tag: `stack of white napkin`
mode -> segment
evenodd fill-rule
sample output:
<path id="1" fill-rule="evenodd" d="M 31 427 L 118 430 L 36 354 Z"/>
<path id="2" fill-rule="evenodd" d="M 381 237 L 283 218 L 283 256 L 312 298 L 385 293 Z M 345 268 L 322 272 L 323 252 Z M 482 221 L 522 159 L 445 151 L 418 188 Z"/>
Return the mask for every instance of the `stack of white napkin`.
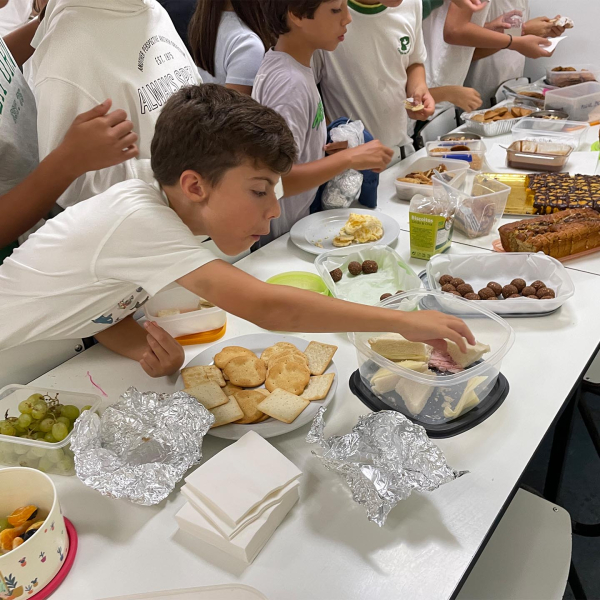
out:
<path id="1" fill-rule="evenodd" d="M 176 515 L 176 519 L 181 529 L 247 563 L 252 562 L 298 499 L 299 478 L 302 473 L 297 467 L 258 434 L 250 430 L 246 435 L 199 467 L 185 479 L 186 483 L 181 491 L 188 501 Z"/>

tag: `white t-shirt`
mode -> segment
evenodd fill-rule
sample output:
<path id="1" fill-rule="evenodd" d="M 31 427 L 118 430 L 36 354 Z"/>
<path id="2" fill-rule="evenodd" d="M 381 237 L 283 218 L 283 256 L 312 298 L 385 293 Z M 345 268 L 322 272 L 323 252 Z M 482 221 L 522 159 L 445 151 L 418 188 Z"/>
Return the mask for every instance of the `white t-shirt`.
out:
<path id="1" fill-rule="evenodd" d="M 411 142 L 407 132 L 407 115 L 404 105 L 406 98 L 407 70 L 413 64 L 425 63 L 427 55 L 422 34 L 422 0 L 404 0 L 400 6 L 395 8 L 377 7 L 373 8 L 355 4 L 349 1 L 353 21 L 349 26 L 344 40 L 334 52 L 316 52 L 314 58 L 314 68 L 320 81 L 327 117 L 331 121 L 343 116 L 362 121 L 368 131 L 385 145 L 396 150 Z"/>
<path id="2" fill-rule="evenodd" d="M 18 184 L 35 169 L 38 163 L 38 154 L 35 98 L 4 41 L 0 37 L 0 195 L 4 194 Z"/>
<path id="3" fill-rule="evenodd" d="M 126 110 L 139 139 L 140 158 L 149 158 L 155 123 L 162 107 L 170 96 L 181 87 L 200 82 L 195 64 L 164 8 L 154 0 L 50 0 L 46 9 L 46 15 L 39 27 L 32 43 L 36 50 L 32 58 L 34 88 L 38 109 L 38 137 L 40 160 L 58 146 L 75 117 L 111 97 L 114 108 Z M 66 207 L 88 198 L 125 179 L 124 166 L 111 167 L 112 177 L 104 173 L 101 184 L 94 183 L 97 173 L 89 173 L 78 180 L 60 197 L 59 205 Z"/>
<path id="4" fill-rule="evenodd" d="M 489 108 L 492 104 L 491 99 L 501 84 L 511 79 L 522 77 L 524 73 L 526 58 L 519 53 L 509 49 L 499 51 L 493 55 L 472 63 L 465 81 L 465 86 L 476 89 L 481 95 L 483 102 L 482 108 Z M 491 21 L 514 9 L 522 10 L 525 16 L 529 8 L 529 0 L 493 0 L 486 21 Z"/>
<path id="5" fill-rule="evenodd" d="M 49 221 L 12 254 L 0 267 L 0 350 L 36 340 L 82 338 L 92 336 L 134 313 L 145 301 L 166 286 L 216 258 L 210 251 L 202 248 L 200 242 L 172 209 L 157 184 L 152 185 L 139 180 L 129 180 L 113 187 L 104 193 L 68 209 Z"/>
<path id="6" fill-rule="evenodd" d="M 432 11 L 431 15 L 423 21 L 423 31 L 425 43 L 427 50 L 427 59 L 426 66 L 428 87 L 432 88 L 453 85 L 462 86 L 466 78 L 471 63 L 475 48 L 471 47 L 451 45 L 444 41 L 443 31 L 451 0 L 444 0 L 443 6 Z M 490 9 L 489 1 L 485 8 L 478 12 L 474 13 L 471 19 L 471 23 L 482 26 L 487 22 L 487 15 Z"/>
<path id="7" fill-rule="evenodd" d="M 288 54 L 271 49 L 266 54 L 256 77 L 252 97 L 262 104 L 274 109 L 284 117 L 294 137 L 298 150 L 297 164 L 309 163 L 323 158 L 327 135 L 323 105 L 314 78 L 312 69 L 301 64 Z M 294 196 L 280 199 L 281 215 L 278 219 L 271 221 L 271 233 L 260 241 L 263 244 L 289 232 L 293 224 L 308 215 L 318 187 Z"/>
<path id="8" fill-rule="evenodd" d="M 232 11 L 224 11 L 221 16 L 215 51 L 215 76 L 198 67 L 198 71 L 204 83 L 216 83 L 221 85 L 230 84 L 249 86 L 253 86 L 254 80 L 265 54 L 264 46 L 260 38 Z"/>
<path id="9" fill-rule="evenodd" d="M 7 5 L 0 9 L 0 37 L 2 37 L 13 31 L 27 22 L 32 12 L 33 6 L 33 0 L 9 0 Z"/>

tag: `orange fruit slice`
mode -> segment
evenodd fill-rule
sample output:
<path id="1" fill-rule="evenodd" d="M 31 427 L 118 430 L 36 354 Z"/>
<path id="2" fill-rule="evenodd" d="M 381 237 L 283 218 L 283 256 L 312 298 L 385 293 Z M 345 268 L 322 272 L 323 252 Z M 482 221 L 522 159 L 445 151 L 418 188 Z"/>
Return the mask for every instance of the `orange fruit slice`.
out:
<path id="1" fill-rule="evenodd" d="M 22 507 L 15 510 L 11 515 L 7 517 L 8 522 L 14 527 L 17 527 L 23 524 L 27 521 L 34 518 L 38 510 L 36 506 L 32 505 L 27 505 L 29 506 Z"/>

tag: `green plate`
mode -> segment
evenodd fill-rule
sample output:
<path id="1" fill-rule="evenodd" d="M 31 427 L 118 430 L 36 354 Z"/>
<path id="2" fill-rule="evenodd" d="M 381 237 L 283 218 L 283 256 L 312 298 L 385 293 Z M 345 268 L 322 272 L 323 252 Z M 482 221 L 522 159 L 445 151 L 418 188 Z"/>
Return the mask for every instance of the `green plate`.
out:
<path id="1" fill-rule="evenodd" d="M 285 285 L 302 289 L 316 292 L 326 296 L 330 295 L 327 287 L 323 281 L 318 275 L 308 272 L 298 272 L 287 272 L 274 276 L 267 280 L 267 283 L 279 285 Z"/>

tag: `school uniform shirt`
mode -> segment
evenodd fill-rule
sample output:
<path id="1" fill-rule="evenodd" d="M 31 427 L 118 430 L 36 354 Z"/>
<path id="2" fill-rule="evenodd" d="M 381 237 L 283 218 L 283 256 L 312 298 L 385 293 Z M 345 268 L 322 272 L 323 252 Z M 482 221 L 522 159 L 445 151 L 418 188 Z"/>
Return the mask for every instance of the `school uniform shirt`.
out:
<path id="1" fill-rule="evenodd" d="M 8 4 L 2 8 L 0 8 L 0 37 L 2 37 L 13 31 L 27 22 L 32 12 L 33 6 L 33 0 L 9 0 Z"/>
<path id="2" fill-rule="evenodd" d="M 138 180 L 129 180 L 113 187 L 103 194 L 68 209 L 49 221 L 12 254 L 0 267 L 0 349 L 38 340 L 82 338 L 92 336 L 131 315 L 143 305 L 148 298 L 179 278 L 216 259 L 210 251 L 202 248 L 199 240 L 168 205 L 168 201 L 157 184 L 151 184 Z"/>
<path id="3" fill-rule="evenodd" d="M 312 69 L 301 64 L 288 54 L 271 49 L 266 54 L 255 79 L 252 96 L 258 102 L 279 112 L 285 119 L 294 137 L 298 150 L 297 164 L 309 163 L 323 158 L 327 135 L 323 105 L 314 78 Z M 262 245 L 290 231 L 293 224 L 309 214 L 311 205 L 315 197 L 318 187 L 294 196 L 280 199 L 281 216 L 271 222 L 271 233 L 260 240 Z"/>
<path id="4" fill-rule="evenodd" d="M 423 32 L 425 44 L 427 48 L 427 57 L 426 66 L 428 87 L 432 88 L 455 85 L 462 86 L 466 78 L 471 63 L 475 48 L 471 47 L 451 45 L 445 42 L 443 34 L 444 26 L 451 2 L 451 0 L 444 0 L 443 6 L 433 10 L 427 19 L 423 20 Z M 490 9 L 489 1 L 486 7 L 472 15 L 471 22 L 476 25 L 484 26 L 487 21 L 487 15 Z"/>
<path id="5" fill-rule="evenodd" d="M 140 159 L 150 158 L 150 147 L 156 121 L 162 107 L 170 96 L 183 86 L 201 82 L 196 67 L 165 9 L 155 0 L 49 0 L 45 15 L 31 44 L 37 49 L 32 58 L 34 89 L 38 110 L 38 132 L 39 154 L 41 160 L 59 145 L 76 116 L 109 98 L 113 100 L 113 110 L 119 108 L 126 111 L 139 138 Z M 125 179 L 125 167 L 121 165 L 82 176 L 59 198 L 58 205 L 66 207 L 104 191 L 112 185 Z"/>
<path id="6" fill-rule="evenodd" d="M 223 11 L 220 22 L 215 50 L 215 76 L 202 69 L 197 68 L 204 83 L 216 83 L 221 85 L 230 84 L 252 86 L 265 54 L 265 48 L 259 36 L 255 33 L 232 11 Z"/>
<path id="7" fill-rule="evenodd" d="M 397 8 L 387 8 L 383 5 L 365 6 L 349 0 L 348 5 L 351 11 L 353 21 L 349 26 L 344 39 L 333 52 L 316 52 L 314 58 L 314 65 L 324 102 L 326 114 L 330 121 L 343 117 L 362 121 L 368 131 L 385 145 L 397 151 L 411 141 L 407 131 L 408 118 L 404 105 L 406 98 L 407 70 L 411 65 L 425 63 L 427 54 L 422 34 L 422 0 L 405 0 Z"/>
<path id="8" fill-rule="evenodd" d="M 483 102 L 482 108 L 488 108 L 492 106 L 492 100 L 501 84 L 509 80 L 522 77 L 525 69 L 526 57 L 510 49 L 504 49 L 491 56 L 472 62 L 464 85 L 476 89 L 481 95 Z M 491 21 L 514 9 L 522 10 L 524 17 L 529 11 L 529 0 L 495 0 L 491 5 L 486 21 Z"/>

